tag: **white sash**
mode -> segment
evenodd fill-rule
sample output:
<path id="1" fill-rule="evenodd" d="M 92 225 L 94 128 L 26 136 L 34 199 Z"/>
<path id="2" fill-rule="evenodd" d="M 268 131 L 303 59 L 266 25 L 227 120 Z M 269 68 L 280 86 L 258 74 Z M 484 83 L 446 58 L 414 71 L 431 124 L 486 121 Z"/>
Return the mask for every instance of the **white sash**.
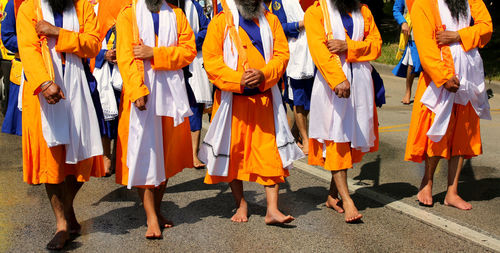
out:
<path id="1" fill-rule="evenodd" d="M 228 172 L 230 156 L 231 137 L 232 107 L 233 96 L 232 92 L 221 91 L 221 103 L 214 117 L 199 151 L 199 159 L 207 164 L 207 170 L 208 174 L 216 176 L 227 176 Z M 278 85 L 274 85 L 271 89 L 272 90 L 274 119 L 276 140 L 283 167 L 284 168 L 291 168 L 292 162 L 299 159 L 303 158 L 304 154 L 296 144 L 294 138 L 290 132 Z M 273 43 L 272 31 L 263 12 L 259 17 L 260 32 L 262 40 L 266 63 L 271 59 L 273 51 Z M 238 61 L 238 53 L 227 31 L 224 43 L 224 61 L 228 67 L 236 70 Z M 236 29 L 238 32 L 239 22 L 239 13 L 233 0 L 227 0 L 227 3 L 232 13 Z"/>
<path id="2" fill-rule="evenodd" d="M 357 62 L 349 63 L 345 61 L 346 54 L 339 55 L 344 73 L 351 86 L 350 98 L 338 98 L 335 93 L 326 82 L 320 71 L 317 72 L 313 87 L 310 112 L 310 121 L 315 123 L 309 125 L 310 138 L 317 139 L 321 142 L 325 140 L 333 141 L 337 143 L 345 143 L 350 142 L 352 148 L 367 152 L 374 146 L 375 139 L 374 128 L 374 94 L 373 81 L 371 75 L 371 65 L 367 62 Z M 331 25 L 334 38 L 341 40 L 346 40 L 345 31 L 339 11 L 331 5 L 331 1 L 326 1 L 330 15 L 331 23 L 324 26 Z M 353 26 L 353 41 L 362 41 L 364 37 L 364 19 L 360 11 L 352 12 Z"/>
<path id="3" fill-rule="evenodd" d="M 450 92 L 444 88 L 444 85 L 438 88 L 433 81 L 431 82 L 422 96 L 421 101 L 425 106 L 435 113 L 435 117 L 432 125 L 426 135 L 434 142 L 439 142 L 447 131 L 453 107 L 453 104 L 457 104 L 466 105 L 470 102 L 478 116 L 482 119 L 486 119 L 491 120 L 490 108 L 485 88 L 483 62 L 477 48 L 465 52 L 459 43 L 452 43 L 450 47 L 454 63 L 454 68 L 460 82 L 459 90 L 455 93 Z M 461 18 L 459 23 L 452 17 L 447 5 L 443 0 L 438 0 L 438 6 L 442 23 L 448 31 L 457 31 L 463 28 L 469 27 L 471 18 L 470 9 L 468 3 L 467 18 Z"/>
<path id="4" fill-rule="evenodd" d="M 147 110 L 141 111 L 133 105 L 131 106 L 127 158 L 127 165 L 129 169 L 128 188 L 139 185 L 152 185 L 157 186 L 166 180 L 164 162 L 162 116 L 173 117 L 175 127 L 183 122 L 185 117 L 192 115 L 189 105 L 182 70 L 167 71 L 153 70 L 150 60 L 144 60 L 144 81 L 150 92 L 146 106 Z M 177 46 L 177 21 L 175 11 L 164 1 L 159 14 L 158 47 Z M 155 48 L 155 36 L 153 18 L 145 3 L 145 0 L 139 0 L 136 7 L 137 21 L 140 37 L 145 45 Z"/>
<path id="5" fill-rule="evenodd" d="M 21 74 L 21 78 L 19 91 L 18 96 L 18 102 L 17 106 L 20 111 L 22 111 L 22 101 L 24 89 L 25 78 L 24 75 L 24 69 L 23 67 Z"/>
<path id="6" fill-rule="evenodd" d="M 188 79 L 188 81 L 196 98 L 196 102 L 199 103 L 212 104 L 212 85 L 209 81 L 205 70 L 203 66 L 203 58 L 201 50 L 197 52 L 197 55 L 193 61 L 189 66 L 189 70 L 193 76 Z M 195 35 L 197 35 L 199 31 L 199 18 L 197 10 L 195 6 L 192 2 L 192 0 L 185 0 L 185 10 L 187 18 L 192 28 Z"/>
<path id="7" fill-rule="evenodd" d="M 314 68 L 315 66 L 311 55 L 309 51 L 306 34 L 305 30 L 302 30 L 299 34 L 297 38 L 289 37 L 288 41 L 290 53 L 290 58 L 288 63 L 286 72 L 288 77 L 298 80 L 312 78 L 314 75 Z M 286 16 L 288 22 L 298 22 L 304 20 L 304 12 L 298 0 L 283 0 L 282 3 Z"/>
<path id="8" fill-rule="evenodd" d="M 55 83 L 58 84 L 65 95 L 66 99 L 62 99 L 56 104 L 52 105 L 48 104 L 42 94 L 38 94 L 41 108 L 42 129 L 44 137 L 49 147 L 61 145 L 65 145 L 66 153 L 66 163 L 71 164 L 75 164 L 80 161 L 103 154 L 103 152 L 98 123 L 82 61 L 82 59 L 75 54 L 65 53 L 65 65 L 63 74 L 62 55 L 56 51 L 55 47 L 57 40 L 49 36 L 48 44 L 54 67 Z M 79 32 L 80 27 L 75 7 L 73 5 L 63 12 L 63 28 L 75 32 Z M 52 10 L 47 1 L 41 0 L 41 6 L 44 20 L 55 26 L 54 17 Z"/>
<path id="9" fill-rule="evenodd" d="M 109 121 L 115 119 L 118 115 L 118 109 L 112 83 L 113 81 L 112 77 L 115 73 L 118 68 L 116 64 L 113 65 L 113 73 L 111 73 L 109 64 L 106 60 L 101 68 L 94 68 L 93 74 L 96 79 L 97 83 L 97 88 L 99 95 L 100 101 L 103 111 L 104 116 L 104 120 Z M 106 39 L 103 39 L 102 44 L 102 48 L 107 48 L 107 43 Z"/>

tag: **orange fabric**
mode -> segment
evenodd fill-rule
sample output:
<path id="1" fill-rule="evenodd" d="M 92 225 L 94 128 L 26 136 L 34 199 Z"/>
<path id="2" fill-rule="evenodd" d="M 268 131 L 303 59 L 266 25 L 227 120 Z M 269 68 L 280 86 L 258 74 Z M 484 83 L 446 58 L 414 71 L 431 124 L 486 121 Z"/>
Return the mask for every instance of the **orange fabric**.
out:
<path id="1" fill-rule="evenodd" d="M 117 17 L 123 7 L 130 5 L 131 0 L 100 0 L 98 8 L 98 14 L 97 18 L 100 25 L 100 39 L 104 39 L 108 31 L 115 25 Z"/>
<path id="2" fill-rule="evenodd" d="M 301 6 L 304 12 L 307 11 L 308 8 L 315 3 L 316 0 L 299 0 Z"/>
<path id="3" fill-rule="evenodd" d="M 362 151 L 350 148 L 350 143 L 336 143 L 332 141 L 325 141 L 326 149 L 326 157 L 323 157 L 323 144 L 318 142 L 316 139 L 309 139 L 309 148 L 308 163 L 312 165 L 324 166 L 324 169 L 331 171 L 341 170 L 353 168 L 353 164 L 361 162 L 365 152 L 360 152 Z M 369 152 L 378 152 L 379 144 L 378 117 L 376 108 L 374 105 L 374 122 L 376 139 L 375 140 L 375 146 L 371 148 Z"/>
<path id="4" fill-rule="evenodd" d="M 34 0 L 27 0 L 22 3 L 17 16 L 17 32 L 21 60 L 31 64 L 25 64 L 24 68 L 27 79 L 24 86 L 23 99 L 23 116 L 22 120 L 23 130 L 22 142 L 23 146 L 23 173 L 24 181 L 30 184 L 50 183 L 54 184 L 61 183 L 67 175 L 73 175 L 81 182 L 88 181 L 90 176 L 99 177 L 105 175 L 102 156 L 93 157 L 74 165 L 65 164 L 65 151 L 64 146 L 48 148 L 42 133 L 39 97 L 33 95 L 33 90 L 43 82 L 50 79 L 49 74 L 45 68 L 39 68 L 45 64 L 40 50 L 39 38 L 35 32 L 36 16 L 34 4 Z M 100 44 L 98 38 L 93 36 L 98 32 L 96 19 L 92 8 L 86 0 L 75 1 L 75 6 L 80 24 L 85 32 L 77 33 L 61 30 L 61 34 L 58 40 L 56 48 L 59 52 L 71 52 L 80 56 L 85 55 L 95 56 L 99 52 Z M 59 49 L 73 49 L 65 51 Z"/>
<path id="5" fill-rule="evenodd" d="M 331 29 L 328 25 L 326 32 L 324 25 L 324 19 L 329 20 L 329 16 L 323 14 L 328 14 L 327 10 L 322 9 L 327 0 L 321 0 L 316 2 L 306 11 L 304 21 L 310 50 L 313 60 L 332 90 L 337 85 L 346 80 L 346 78 L 339 61 L 339 57 L 335 54 L 330 53 L 327 47 L 327 37 L 331 37 Z M 352 168 L 353 164 L 361 161 L 364 153 L 350 147 L 350 143 L 336 143 L 332 141 L 326 141 L 326 157 L 323 159 L 323 145 L 314 139 L 310 139 L 309 144 L 309 149 L 308 164 L 323 166 L 327 170 L 340 170 Z M 382 40 L 371 13 L 366 5 L 362 5 L 361 10 L 364 20 L 364 39 L 361 41 L 354 41 L 350 39 L 346 32 L 346 39 L 348 47 L 346 62 L 353 62 L 369 61 L 377 59 L 380 56 Z M 378 120 L 376 108 L 374 106 L 374 125 L 376 138 L 374 147 L 370 149 L 370 153 L 378 150 L 379 143 L 378 130 Z"/>
<path id="6" fill-rule="evenodd" d="M 235 45 L 237 52 L 238 50 L 238 55 L 242 63 L 243 70 L 247 70 L 249 67 L 248 62 L 248 58 L 246 52 L 246 51 L 243 47 L 242 42 L 236 30 L 233 18 L 233 16 L 225 0 L 221 0 L 221 4 L 224 10 L 225 8 L 225 15 L 224 15 L 231 40 Z"/>
<path id="7" fill-rule="evenodd" d="M 288 44 L 280 23 L 276 16 L 266 11 L 265 15 L 272 30 L 274 41 L 274 47 L 273 56 L 267 64 L 259 51 L 253 45 L 246 32 L 240 26 L 239 33 L 243 47 L 247 51 L 249 67 L 259 69 L 263 72 L 266 80 L 259 88 L 264 93 L 252 96 L 243 96 L 234 94 L 232 108 L 231 144 L 231 148 L 228 177 L 223 177 L 206 175 L 204 182 L 210 184 L 224 182 L 230 182 L 235 179 L 256 182 L 263 185 L 273 185 L 284 181 L 284 177 L 288 176 L 288 171 L 283 168 L 276 142 L 271 91 L 269 89 L 277 83 L 285 71 L 289 56 Z M 238 69 L 234 70 L 228 67 L 223 61 L 223 44 L 226 35 L 225 31 L 226 25 L 225 14 L 223 10 L 210 23 L 203 48 L 204 65 L 209 78 L 219 89 L 230 92 L 243 93 L 243 87 L 240 83 L 243 72 L 243 63 L 240 57 L 238 64 Z M 212 116 L 219 109 L 221 92 L 216 90 Z"/>
<path id="8" fill-rule="evenodd" d="M 40 39 L 40 44 L 41 53 L 43 60 L 43 65 L 48 73 L 50 78 L 50 80 L 54 81 L 55 76 L 53 66 L 52 58 L 48 47 L 48 43 L 47 38 L 46 36 L 42 36 Z M 36 17 L 37 22 L 43 20 L 43 16 L 40 1 L 33 1 L 35 7 Z M 39 89 L 36 93 L 40 92 L 40 90 Z"/>
<path id="9" fill-rule="evenodd" d="M 324 18 L 319 1 L 317 1 L 305 12 L 304 22 L 309 48 L 314 62 L 329 85 L 333 90 L 339 84 L 346 80 L 344 72 L 336 59 L 338 56 L 329 52 L 327 45 L 326 33 L 324 26 Z M 353 41 L 346 35 L 348 48 L 346 60 L 348 62 L 371 61 L 377 59 L 381 53 L 382 40 L 380 34 L 370 11 L 366 5 L 362 5 L 361 12 L 364 18 L 364 32 L 365 36 L 363 41 Z"/>
<path id="10" fill-rule="evenodd" d="M 133 31 L 136 19 L 134 15 L 133 9 L 129 7 L 122 10 L 118 17 L 116 26 L 117 32 L 117 57 L 118 65 L 124 81 L 119 116 L 117 147 L 116 176 L 116 182 L 126 186 L 128 182 L 127 149 L 129 130 L 130 111 L 134 101 L 139 98 L 149 94 L 149 91 L 144 83 L 144 75 L 142 61 L 134 59 L 134 55 L 132 50 L 134 43 L 134 38 Z M 169 117 L 163 117 L 163 141 L 166 177 L 169 178 L 173 176 L 184 169 L 193 167 L 191 138 L 189 122 L 188 118 L 181 124 L 173 128 L 173 119 Z M 177 18 L 177 22 L 178 42 L 177 46 L 165 47 L 154 47 L 154 57 L 155 63 L 152 69 L 159 70 L 173 70 L 180 69 L 188 65 L 195 58 L 196 54 L 194 35 L 182 10 L 170 4 L 176 14 Z M 146 107 L 153 106 L 146 103 Z"/>
<path id="11" fill-rule="evenodd" d="M 412 6 L 414 2 L 414 0 L 406 0 L 405 3 L 406 1 L 406 6 L 408 10 L 408 12 L 412 13 L 411 12 Z"/>
<path id="12" fill-rule="evenodd" d="M 454 105 L 452 116 L 448 130 L 442 140 L 437 143 L 430 141 L 426 134 L 432 123 L 434 115 L 429 109 L 420 102 L 421 97 L 432 80 L 438 86 L 442 85 L 454 75 L 441 59 L 441 52 L 435 38 L 435 29 L 439 26 L 436 13 L 436 8 L 432 6 L 435 2 L 427 1 L 415 1 L 412 8 L 411 17 L 414 22 L 413 31 L 421 62 L 424 69 L 420 76 L 417 90 L 415 97 L 405 155 L 406 161 L 422 162 L 426 156 L 440 156 L 448 159 L 452 156 L 462 155 L 468 157 L 476 156 L 481 154 L 481 145 L 479 119 L 469 103 L 467 106 Z M 490 39 L 492 34 L 492 21 L 487 9 L 482 0 L 469 0 L 472 18 L 474 19 L 474 25 L 470 27 L 459 30 L 462 46 L 467 51 L 476 47 L 484 47 Z"/>

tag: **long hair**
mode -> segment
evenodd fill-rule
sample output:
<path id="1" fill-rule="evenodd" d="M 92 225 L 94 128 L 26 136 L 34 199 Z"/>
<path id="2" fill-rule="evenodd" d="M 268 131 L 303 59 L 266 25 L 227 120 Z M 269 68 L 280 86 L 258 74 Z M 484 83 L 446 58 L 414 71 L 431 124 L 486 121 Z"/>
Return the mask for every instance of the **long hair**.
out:
<path id="1" fill-rule="evenodd" d="M 340 14 L 346 14 L 351 13 L 360 9 L 361 7 L 360 1 L 358 0 L 331 0 L 332 4 L 339 10 Z"/>
<path id="2" fill-rule="evenodd" d="M 467 17 L 467 12 L 468 8 L 467 3 L 469 3 L 465 0 L 445 0 L 445 2 L 447 5 L 453 18 L 458 22 L 461 17 L 463 18 Z"/>

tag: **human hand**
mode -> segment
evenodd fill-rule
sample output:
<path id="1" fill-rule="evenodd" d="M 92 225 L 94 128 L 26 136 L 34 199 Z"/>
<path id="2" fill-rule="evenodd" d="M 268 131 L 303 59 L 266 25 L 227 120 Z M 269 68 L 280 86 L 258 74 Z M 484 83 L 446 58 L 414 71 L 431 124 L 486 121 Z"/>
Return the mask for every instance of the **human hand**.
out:
<path id="1" fill-rule="evenodd" d="M 54 104 L 58 103 L 61 99 L 65 99 L 65 97 L 62 91 L 58 85 L 51 81 L 50 82 L 46 84 L 42 84 L 42 90 L 41 92 L 44 97 L 49 104 Z"/>
<path id="2" fill-rule="evenodd" d="M 328 40 L 327 42 L 327 46 L 330 52 L 333 53 L 338 54 L 347 51 L 347 42 L 342 40 L 332 39 L 334 40 Z"/>
<path id="3" fill-rule="evenodd" d="M 406 35 L 407 36 L 411 35 L 410 34 L 410 29 L 408 23 L 404 22 L 406 23 L 403 23 L 401 26 L 402 33 Z"/>
<path id="4" fill-rule="evenodd" d="M 436 39 L 438 43 L 438 45 L 449 45 L 456 42 L 460 42 L 461 40 L 459 33 L 455 31 L 438 31 L 436 34 Z"/>
<path id="5" fill-rule="evenodd" d="M 135 58 L 137 58 L 143 60 L 147 60 L 153 58 L 154 54 L 154 52 L 153 48 L 142 44 L 141 45 L 137 45 L 133 47 L 133 51 Z"/>
<path id="6" fill-rule="evenodd" d="M 244 72 L 247 73 L 248 73 L 245 80 L 245 85 L 246 87 L 251 89 L 259 87 L 265 80 L 265 77 L 262 71 L 257 69 L 249 69 Z"/>
<path id="7" fill-rule="evenodd" d="M 35 27 L 36 33 L 37 31 L 38 36 L 45 36 L 56 37 L 60 34 L 59 33 L 60 28 L 53 25 L 44 20 L 40 20 L 42 21 L 38 21 Z"/>
<path id="8" fill-rule="evenodd" d="M 115 62 L 116 64 L 116 49 L 112 49 L 108 50 L 105 54 L 105 60 L 114 64 Z"/>
<path id="9" fill-rule="evenodd" d="M 134 100 L 134 105 L 141 111 L 143 111 L 147 109 L 146 106 L 146 102 L 147 104 L 148 99 L 147 95 L 139 98 L 135 101 Z"/>
<path id="10" fill-rule="evenodd" d="M 304 28 L 304 21 L 302 20 L 303 21 L 299 21 L 298 24 L 299 30 L 303 30 Z"/>
<path id="11" fill-rule="evenodd" d="M 346 80 L 336 86 L 334 89 L 335 94 L 340 98 L 349 98 L 350 94 L 350 84 L 348 80 Z"/>
<path id="12" fill-rule="evenodd" d="M 448 80 L 444 85 L 444 88 L 450 92 L 455 93 L 458 91 L 460 84 L 460 83 L 457 77 L 455 76 L 454 76 Z"/>

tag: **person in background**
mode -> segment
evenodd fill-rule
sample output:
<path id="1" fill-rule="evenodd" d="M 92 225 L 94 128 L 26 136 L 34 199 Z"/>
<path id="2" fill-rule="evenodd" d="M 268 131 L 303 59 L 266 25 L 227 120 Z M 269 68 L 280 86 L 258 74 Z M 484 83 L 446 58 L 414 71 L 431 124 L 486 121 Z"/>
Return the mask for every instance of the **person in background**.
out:
<path id="1" fill-rule="evenodd" d="M 413 40 L 412 24 L 410 13 L 414 0 L 396 0 L 393 6 L 393 15 L 397 22 L 401 27 L 401 36 L 398 51 L 396 58 L 400 60 L 397 66 L 392 71 L 394 75 L 406 78 L 406 88 L 405 95 L 400 102 L 407 105 L 411 103 L 411 96 L 413 80 L 422 70 L 415 41 Z"/>
<path id="2" fill-rule="evenodd" d="M 3 12 L 3 19 L 1 27 L 1 37 L 3 45 L 6 50 L 2 50 L 2 56 L 4 60 L 10 58 L 9 52 L 15 54 L 15 58 L 12 61 L 12 65 L 10 75 L 3 78 L 10 78 L 8 104 L 1 130 L 0 132 L 22 136 L 22 113 L 20 109 L 23 104 L 19 104 L 19 97 L 22 81 L 22 65 L 19 58 L 16 28 L 16 14 L 14 0 L 9 0 Z M 9 53 L 6 52 L 8 49 Z"/>

